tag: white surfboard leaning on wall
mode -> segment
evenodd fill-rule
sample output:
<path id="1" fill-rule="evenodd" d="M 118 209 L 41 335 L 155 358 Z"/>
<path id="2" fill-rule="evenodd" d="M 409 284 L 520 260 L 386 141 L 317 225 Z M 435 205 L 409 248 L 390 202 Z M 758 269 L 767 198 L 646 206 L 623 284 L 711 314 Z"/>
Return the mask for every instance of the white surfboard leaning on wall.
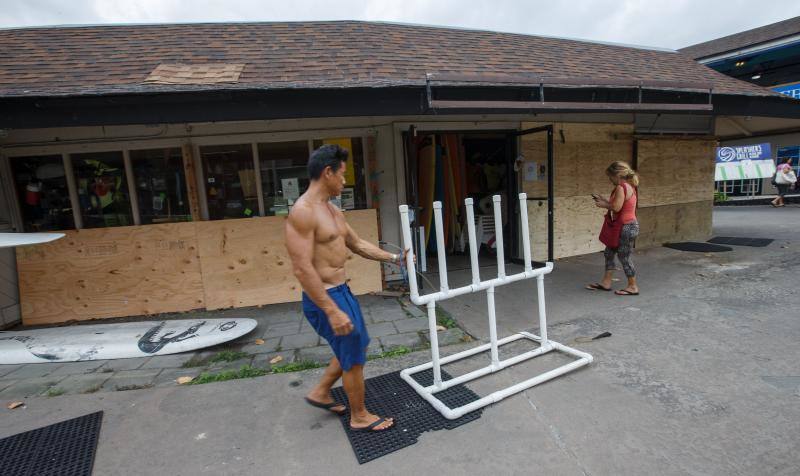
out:
<path id="1" fill-rule="evenodd" d="M 61 238 L 66 235 L 63 233 L 0 233 L 0 248 L 5 248 L 31 245 L 47 243 Z"/>
<path id="2" fill-rule="evenodd" d="M 254 319 L 244 318 L 222 319 L 171 320 L 113 324 L 81 325 L 21 331 L 0 332 L 0 364 L 10 364 L 64 362 L 129 358 L 171 354 L 195 350 L 230 341 L 251 332 L 258 324 Z"/>

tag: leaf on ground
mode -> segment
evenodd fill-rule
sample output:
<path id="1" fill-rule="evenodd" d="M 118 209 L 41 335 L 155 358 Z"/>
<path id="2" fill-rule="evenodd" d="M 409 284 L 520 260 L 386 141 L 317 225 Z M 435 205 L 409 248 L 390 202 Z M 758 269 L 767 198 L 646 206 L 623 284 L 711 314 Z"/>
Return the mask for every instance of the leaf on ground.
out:
<path id="1" fill-rule="evenodd" d="M 16 401 L 9 403 L 7 406 L 8 409 L 12 410 L 20 407 L 24 407 L 25 405 L 25 403 L 21 401 Z"/>
<path id="2" fill-rule="evenodd" d="M 194 380 L 194 377 L 188 376 L 181 376 L 176 379 L 177 384 L 182 385 L 189 383 Z"/>
<path id="3" fill-rule="evenodd" d="M 283 359 L 284 358 L 280 355 L 279 355 L 269 360 L 270 364 L 275 364 L 281 362 Z"/>
<path id="4" fill-rule="evenodd" d="M 262 345 L 266 342 L 263 339 L 259 338 L 258 338 L 254 341 L 256 345 Z"/>

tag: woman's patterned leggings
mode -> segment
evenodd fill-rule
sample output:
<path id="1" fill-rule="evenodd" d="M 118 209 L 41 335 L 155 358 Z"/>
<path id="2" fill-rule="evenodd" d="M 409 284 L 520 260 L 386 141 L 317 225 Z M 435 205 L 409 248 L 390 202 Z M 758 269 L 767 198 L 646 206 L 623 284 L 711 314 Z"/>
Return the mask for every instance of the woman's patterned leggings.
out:
<path id="1" fill-rule="evenodd" d="M 633 243 L 639 232 L 639 223 L 635 221 L 622 226 L 619 248 L 615 249 L 606 248 L 604 254 L 607 271 L 616 269 L 614 262 L 614 256 L 617 255 L 625 273 L 626 277 L 630 278 L 635 276 L 635 268 L 631 258 Z"/>

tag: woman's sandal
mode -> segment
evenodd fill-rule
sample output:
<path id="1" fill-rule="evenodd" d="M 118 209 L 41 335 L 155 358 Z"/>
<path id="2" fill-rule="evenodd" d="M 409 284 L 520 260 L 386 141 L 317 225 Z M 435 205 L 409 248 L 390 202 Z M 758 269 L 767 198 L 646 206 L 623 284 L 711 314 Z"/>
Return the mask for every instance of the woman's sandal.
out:
<path id="1" fill-rule="evenodd" d="M 611 290 L 610 286 L 609 288 L 604 287 L 599 283 L 594 283 L 586 286 L 585 289 L 589 290 L 604 291 L 611 291 Z"/>
<path id="2" fill-rule="evenodd" d="M 615 291 L 615 294 L 619 296 L 636 296 L 640 294 L 637 292 L 633 292 L 623 289 Z"/>

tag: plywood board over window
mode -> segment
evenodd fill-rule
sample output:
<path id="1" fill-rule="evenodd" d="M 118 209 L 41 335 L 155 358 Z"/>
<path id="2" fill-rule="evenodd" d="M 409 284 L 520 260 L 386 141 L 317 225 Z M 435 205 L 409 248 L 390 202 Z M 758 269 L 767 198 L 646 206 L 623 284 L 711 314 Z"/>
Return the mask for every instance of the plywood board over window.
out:
<path id="1" fill-rule="evenodd" d="M 290 260 L 286 251 L 283 230 L 286 217 L 260 217 L 246 220 L 230 220 L 198 223 L 198 239 L 205 286 L 205 301 L 208 309 L 215 309 L 299 301 L 302 289 L 293 274 Z M 351 255 L 346 264 L 346 271 L 353 293 L 360 294 L 382 290 L 381 273 L 378 263 Z M 346 219 L 359 236 L 373 243 L 378 243 L 376 210 L 368 209 L 344 212 Z"/>
<path id="2" fill-rule="evenodd" d="M 194 223 L 173 223 L 156 225 L 108 228 L 67 231 L 64 238 L 51 243 L 17 249 L 17 260 L 23 322 L 27 325 L 47 324 L 75 320 L 96 319 L 192 310 L 204 307 L 203 292 Z"/>

